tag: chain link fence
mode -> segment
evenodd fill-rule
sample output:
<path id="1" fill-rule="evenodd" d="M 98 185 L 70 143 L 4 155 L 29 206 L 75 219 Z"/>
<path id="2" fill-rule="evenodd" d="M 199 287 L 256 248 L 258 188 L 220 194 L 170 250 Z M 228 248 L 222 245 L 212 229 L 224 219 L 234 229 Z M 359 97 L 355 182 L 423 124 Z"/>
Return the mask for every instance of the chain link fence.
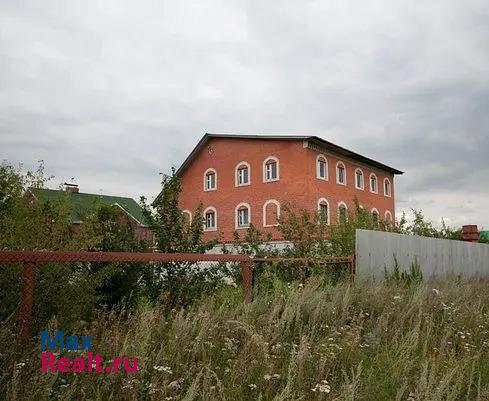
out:
<path id="1" fill-rule="evenodd" d="M 187 289 L 184 283 L 192 281 L 195 290 L 204 290 L 209 281 L 222 281 L 226 284 L 242 286 L 244 301 L 249 304 L 253 298 L 254 271 L 258 277 L 265 272 L 273 274 L 286 281 L 305 280 L 310 274 L 321 273 L 331 274 L 333 278 L 343 278 L 354 280 L 354 256 L 315 259 L 299 258 L 253 258 L 247 255 L 214 254 L 96 252 L 24 251 L 0 251 L 0 267 L 4 276 L 12 280 L 5 281 L 12 287 L 4 293 L 9 295 L 1 300 L 2 316 L 10 319 L 15 315 L 19 324 L 19 332 L 22 339 L 29 339 L 33 325 L 33 316 L 45 322 L 54 311 L 75 309 L 79 316 L 83 316 L 84 309 L 91 309 L 90 303 L 83 297 L 96 290 L 90 274 L 104 272 L 108 269 L 114 274 L 124 270 L 124 277 L 130 276 L 132 271 L 140 275 L 150 271 L 157 274 L 169 287 L 177 280 L 181 284 L 177 291 L 171 288 L 158 288 L 159 296 L 184 297 Z M 52 310 L 40 307 L 48 301 L 53 305 Z M 74 302 L 66 302 L 67 297 Z M 45 291 L 50 287 L 52 291 Z"/>

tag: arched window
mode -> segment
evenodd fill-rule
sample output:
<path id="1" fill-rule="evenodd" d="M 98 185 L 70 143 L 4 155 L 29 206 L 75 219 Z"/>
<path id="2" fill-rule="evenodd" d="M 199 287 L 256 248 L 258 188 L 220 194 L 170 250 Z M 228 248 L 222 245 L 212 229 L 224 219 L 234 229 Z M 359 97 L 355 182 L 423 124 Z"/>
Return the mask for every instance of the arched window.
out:
<path id="1" fill-rule="evenodd" d="M 216 231 L 217 229 L 217 212 L 215 208 L 211 206 L 208 206 L 204 211 L 204 231 Z"/>
<path id="2" fill-rule="evenodd" d="M 212 191 L 217 189 L 217 173 L 215 169 L 211 168 L 209 168 L 204 174 L 204 191 Z"/>
<path id="3" fill-rule="evenodd" d="M 322 222 L 326 224 L 330 224 L 330 213 L 329 202 L 324 198 L 320 198 L 317 203 L 318 211 L 319 214 Z"/>
<path id="4" fill-rule="evenodd" d="M 280 214 L 280 203 L 274 199 L 270 199 L 265 202 L 263 206 L 263 226 L 265 227 L 278 226 L 279 222 Z"/>
<path id="5" fill-rule="evenodd" d="M 347 206 L 344 202 L 340 202 L 338 205 L 338 220 L 339 222 L 343 222 L 347 220 L 348 218 L 348 210 Z"/>
<path id="6" fill-rule="evenodd" d="M 249 227 L 251 219 L 251 209 L 249 204 L 245 203 L 241 203 L 236 206 L 235 212 L 236 214 L 236 229 L 247 228 Z"/>
<path id="7" fill-rule="evenodd" d="M 243 161 L 239 163 L 238 163 L 235 169 L 235 186 L 243 186 L 250 185 L 250 167 L 249 163 Z"/>
<path id="8" fill-rule="evenodd" d="M 270 156 L 264 160 L 263 165 L 263 182 L 270 182 L 279 180 L 279 161 L 276 157 L 272 156 Z"/>
<path id="9" fill-rule="evenodd" d="M 374 223 L 378 223 L 379 221 L 379 213 L 377 209 L 375 208 L 374 207 L 371 211 Z"/>
<path id="10" fill-rule="evenodd" d="M 337 183 L 342 185 L 346 185 L 346 168 L 343 162 L 339 161 L 336 165 L 336 179 Z"/>
<path id="11" fill-rule="evenodd" d="M 384 191 L 384 196 L 389 197 L 391 197 L 391 183 L 389 179 L 387 178 L 385 178 L 383 183 Z"/>
<path id="12" fill-rule="evenodd" d="M 370 191 L 373 193 L 378 193 L 378 187 L 377 176 L 373 173 L 370 174 L 370 180 L 369 178 L 370 184 Z"/>
<path id="13" fill-rule="evenodd" d="M 390 211 L 386 211 L 385 214 L 385 220 L 390 223 L 392 223 L 393 219 L 392 220 L 392 215 Z"/>
<path id="14" fill-rule="evenodd" d="M 185 224 L 188 225 L 190 225 L 192 221 L 192 215 L 191 211 L 187 210 L 183 210 L 182 212 L 182 216 Z"/>
<path id="15" fill-rule="evenodd" d="M 316 161 L 316 178 L 324 180 L 328 180 L 328 166 L 326 157 L 321 154 L 317 156 Z"/>
<path id="16" fill-rule="evenodd" d="M 364 175 L 363 171 L 359 168 L 358 167 L 355 171 L 355 185 L 356 189 L 364 190 Z"/>

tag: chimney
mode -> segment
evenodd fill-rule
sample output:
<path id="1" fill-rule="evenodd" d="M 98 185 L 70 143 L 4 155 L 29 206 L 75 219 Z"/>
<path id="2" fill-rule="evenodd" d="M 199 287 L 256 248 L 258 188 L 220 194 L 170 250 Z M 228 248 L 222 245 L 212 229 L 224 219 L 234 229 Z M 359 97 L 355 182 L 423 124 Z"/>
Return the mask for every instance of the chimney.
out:
<path id="1" fill-rule="evenodd" d="M 78 193 L 79 191 L 78 185 L 77 184 L 69 183 L 65 182 L 64 185 L 65 185 L 65 189 L 67 192 L 74 193 Z"/>
<path id="2" fill-rule="evenodd" d="M 471 242 L 475 242 L 475 243 L 479 242 L 478 228 L 477 225 L 464 225 L 462 228 L 462 237 L 463 241 Z"/>

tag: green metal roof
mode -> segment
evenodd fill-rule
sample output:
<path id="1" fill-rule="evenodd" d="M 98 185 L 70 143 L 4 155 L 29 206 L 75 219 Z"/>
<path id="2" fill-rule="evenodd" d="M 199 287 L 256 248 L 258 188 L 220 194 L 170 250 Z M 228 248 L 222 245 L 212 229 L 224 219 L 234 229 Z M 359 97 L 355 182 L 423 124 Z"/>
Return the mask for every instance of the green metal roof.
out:
<path id="1" fill-rule="evenodd" d="M 83 221 L 84 216 L 92 212 L 99 206 L 105 206 L 118 205 L 129 215 L 142 225 L 146 224 L 140 205 L 134 199 L 126 197 L 113 196 L 83 193 L 73 193 L 68 191 L 47 189 L 30 188 L 29 191 L 38 199 L 44 201 L 54 201 L 63 199 L 63 197 L 67 197 L 72 207 L 70 219 L 73 223 Z"/>
<path id="2" fill-rule="evenodd" d="M 484 240 L 489 241 L 489 231 L 480 231 L 479 234 L 479 238 L 480 240 Z"/>

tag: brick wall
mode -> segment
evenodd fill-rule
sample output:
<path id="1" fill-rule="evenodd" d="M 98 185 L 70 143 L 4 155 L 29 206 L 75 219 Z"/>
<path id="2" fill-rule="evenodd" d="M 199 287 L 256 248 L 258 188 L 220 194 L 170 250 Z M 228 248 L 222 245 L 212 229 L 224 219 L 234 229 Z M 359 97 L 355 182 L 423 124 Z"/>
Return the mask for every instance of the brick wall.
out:
<path id="1" fill-rule="evenodd" d="M 336 222 L 338 204 L 343 201 L 351 211 L 354 207 L 353 200 L 355 196 L 367 211 L 375 207 L 382 218 L 388 210 L 395 219 L 394 200 L 394 179 L 391 174 L 321 151 L 304 147 L 303 140 L 285 140 L 226 138 L 211 138 L 191 164 L 182 174 L 182 194 L 180 200 L 180 209 L 194 212 L 201 201 L 205 210 L 209 205 L 217 209 L 217 232 L 205 232 L 206 239 L 220 235 L 221 241 L 228 242 L 232 240 L 232 233 L 235 229 L 235 208 L 240 203 L 248 203 L 251 207 L 251 222 L 257 227 L 273 234 L 273 239 L 279 240 L 280 236 L 275 227 L 263 227 L 263 206 L 267 200 L 274 199 L 282 204 L 289 203 L 294 207 L 317 211 L 318 198 L 328 199 L 330 210 L 330 222 Z M 279 181 L 263 183 L 263 162 L 269 155 L 279 159 Z M 250 164 L 250 186 L 235 187 L 235 168 L 242 160 Z M 316 179 L 316 158 L 321 152 L 328 160 L 328 181 Z M 217 191 L 204 192 L 204 172 L 211 167 L 217 171 Z M 345 164 L 346 170 L 347 186 L 336 183 L 336 163 L 340 160 Z M 364 190 L 355 189 L 355 170 L 358 166 L 364 172 Z M 378 194 L 370 193 L 369 176 L 373 171 L 377 176 Z M 391 197 L 384 196 L 383 181 L 387 177 L 391 181 Z M 272 209 L 270 204 L 267 209 Z"/>

